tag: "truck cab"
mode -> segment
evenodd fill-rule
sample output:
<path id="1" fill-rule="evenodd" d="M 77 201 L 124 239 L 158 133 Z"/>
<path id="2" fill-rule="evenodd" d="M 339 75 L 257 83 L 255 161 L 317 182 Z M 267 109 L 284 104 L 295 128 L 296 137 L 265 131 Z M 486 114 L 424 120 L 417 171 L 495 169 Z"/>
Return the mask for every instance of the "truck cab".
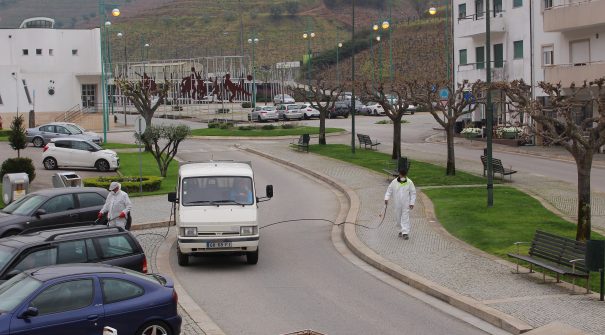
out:
<path id="1" fill-rule="evenodd" d="M 218 161 L 197 163 L 188 163 L 180 166 L 178 178 L 177 191 L 168 194 L 168 200 L 174 203 L 177 232 L 177 248 L 178 264 L 182 266 L 188 265 L 190 256 L 214 253 L 246 255 L 247 264 L 254 264 L 258 262 L 260 236 L 257 215 L 257 203 L 271 199 L 273 195 L 273 185 L 266 185 L 266 197 L 257 198 L 253 171 L 249 162 Z"/>

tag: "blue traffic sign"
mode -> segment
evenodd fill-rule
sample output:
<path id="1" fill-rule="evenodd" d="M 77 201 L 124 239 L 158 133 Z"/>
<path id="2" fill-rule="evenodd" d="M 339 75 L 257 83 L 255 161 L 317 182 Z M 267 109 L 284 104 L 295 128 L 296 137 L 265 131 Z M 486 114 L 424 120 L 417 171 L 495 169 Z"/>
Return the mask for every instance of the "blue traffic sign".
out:
<path id="1" fill-rule="evenodd" d="M 473 92 L 467 91 L 466 90 L 463 94 L 463 96 L 464 100 L 468 102 L 469 101 L 474 103 L 475 101 L 475 99 L 472 93 Z"/>
<path id="2" fill-rule="evenodd" d="M 439 94 L 440 98 L 443 100 L 447 100 L 449 96 L 449 92 L 447 88 L 442 88 L 444 89 L 440 89 Z"/>

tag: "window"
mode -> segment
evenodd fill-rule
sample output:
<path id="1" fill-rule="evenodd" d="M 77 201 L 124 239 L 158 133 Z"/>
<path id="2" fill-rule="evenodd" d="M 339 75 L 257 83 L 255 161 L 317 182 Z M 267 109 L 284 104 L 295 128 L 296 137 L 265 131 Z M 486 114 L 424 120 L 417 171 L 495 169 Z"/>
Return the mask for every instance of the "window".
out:
<path id="1" fill-rule="evenodd" d="M 53 56 L 54 54 L 54 50 L 53 49 L 49 49 L 49 56 Z"/>
<path id="2" fill-rule="evenodd" d="M 459 64 L 462 65 L 466 65 L 467 63 L 467 49 L 462 49 L 460 50 L 459 51 Z"/>
<path id="3" fill-rule="evenodd" d="M 77 150 L 88 151 L 92 150 L 93 149 L 92 146 L 85 142 L 81 141 L 72 141 L 72 148 Z"/>
<path id="4" fill-rule="evenodd" d="M 519 40 L 521 41 L 514 41 L 513 43 L 514 47 L 514 51 L 513 58 L 516 59 L 522 59 L 523 57 L 523 40 Z"/>
<path id="5" fill-rule="evenodd" d="M 79 193 L 81 194 L 77 194 L 78 200 L 79 200 L 80 208 L 92 207 L 97 206 L 103 206 L 105 202 L 105 200 L 100 194 L 96 193 Z"/>
<path id="6" fill-rule="evenodd" d="M 544 8 L 547 9 L 552 8 L 553 6 L 553 1 L 551 0 L 544 0 Z"/>
<path id="7" fill-rule="evenodd" d="M 101 254 L 102 258 L 108 258 L 126 255 L 134 253 L 134 249 L 125 235 L 116 235 L 118 236 L 102 237 L 97 239 Z"/>
<path id="8" fill-rule="evenodd" d="M 36 55 L 42 55 L 42 49 L 36 49 Z"/>
<path id="9" fill-rule="evenodd" d="M 63 195 L 59 195 L 52 198 L 45 203 L 45 204 L 40 207 L 45 210 L 47 214 L 58 213 L 64 211 L 71 210 L 75 208 L 75 206 L 72 194 L 65 194 Z"/>
<path id="10" fill-rule="evenodd" d="M 4 104 L 3 103 L 1 95 L 0 96 L 0 105 Z"/>
<path id="11" fill-rule="evenodd" d="M 467 14 L 466 13 L 466 3 L 463 3 L 458 5 L 458 17 L 459 19 L 463 19 L 466 18 Z"/>
<path id="12" fill-rule="evenodd" d="M 89 261 L 93 261 L 93 262 L 97 261 L 99 257 L 98 256 L 93 242 L 92 239 L 87 239 L 86 241 L 86 245 L 88 257 Z"/>
<path id="13" fill-rule="evenodd" d="M 475 0 L 475 13 L 477 18 L 479 18 L 483 17 L 484 13 L 484 1 L 482 0 Z"/>
<path id="14" fill-rule="evenodd" d="M 26 96 L 27 99 L 29 104 L 32 104 L 32 100 L 30 94 L 29 89 L 25 80 L 22 80 L 23 85 Z"/>
<path id="15" fill-rule="evenodd" d="M 138 297 L 144 294 L 144 289 L 137 285 L 131 282 L 125 280 L 112 278 L 102 278 L 101 281 L 101 285 L 103 296 L 103 300 L 105 304 L 121 301 Z"/>
<path id="16" fill-rule="evenodd" d="M 504 66 L 503 44 L 494 44 L 493 48 L 494 60 L 493 58 L 494 64 L 494 68 L 503 68 Z"/>
<path id="17" fill-rule="evenodd" d="M 77 56 L 78 54 L 78 49 L 72 49 L 72 54 L 73 56 Z"/>
<path id="18" fill-rule="evenodd" d="M 46 126 L 40 127 L 39 130 L 43 132 L 49 132 L 54 133 L 55 131 L 55 126 L 53 125 L 48 125 Z"/>
<path id="19" fill-rule="evenodd" d="M 85 241 L 83 240 L 78 240 L 74 241 L 68 241 L 62 242 L 57 245 L 58 249 L 57 264 L 80 263 L 85 263 L 88 261 L 87 257 Z"/>
<path id="20" fill-rule="evenodd" d="M 554 48 L 553 44 L 548 46 L 543 46 L 542 49 L 542 66 L 549 66 L 554 64 Z"/>
<path id="21" fill-rule="evenodd" d="M 62 126 L 55 126 L 55 129 L 56 133 L 68 135 L 71 135 L 71 132 L 66 128 Z"/>
<path id="22" fill-rule="evenodd" d="M 476 47 L 476 53 L 475 57 L 476 61 L 476 69 L 484 69 L 485 67 L 485 54 L 484 47 Z"/>
<path id="23" fill-rule="evenodd" d="M 93 279 L 81 279 L 61 283 L 48 287 L 31 302 L 30 306 L 38 309 L 39 315 L 43 315 L 62 312 L 71 311 L 89 306 L 93 300 Z"/>
<path id="24" fill-rule="evenodd" d="M 503 12 L 502 4 L 502 0 L 493 0 L 493 15 L 495 18 L 497 14 Z"/>
<path id="25" fill-rule="evenodd" d="M 513 8 L 515 8 L 522 7 L 523 5 L 523 0 L 513 0 Z"/>
<path id="26" fill-rule="evenodd" d="M 43 266 L 55 265 L 57 256 L 57 248 L 49 248 L 47 249 L 39 250 L 32 252 L 28 254 L 22 259 L 18 263 L 12 270 L 24 271 L 33 268 Z"/>
<path id="27" fill-rule="evenodd" d="M 29 50 L 27 49 L 22 49 L 22 55 L 27 56 L 29 54 Z"/>
<path id="28" fill-rule="evenodd" d="M 62 148 L 71 148 L 71 141 L 55 141 L 55 147 Z"/>

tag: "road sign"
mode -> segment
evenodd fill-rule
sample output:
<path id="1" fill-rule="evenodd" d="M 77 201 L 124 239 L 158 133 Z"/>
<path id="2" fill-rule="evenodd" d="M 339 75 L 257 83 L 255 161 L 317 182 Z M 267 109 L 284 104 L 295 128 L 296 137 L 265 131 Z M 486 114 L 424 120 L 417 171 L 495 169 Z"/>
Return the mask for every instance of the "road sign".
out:
<path id="1" fill-rule="evenodd" d="M 442 88 L 444 89 L 440 89 L 439 94 L 441 100 L 447 100 L 449 97 L 449 90 L 446 88 Z"/>
<path id="2" fill-rule="evenodd" d="M 475 100 L 473 95 L 472 92 L 468 91 L 465 91 L 463 94 L 463 96 L 464 100 L 468 102 L 469 101 L 474 102 Z"/>
<path id="3" fill-rule="evenodd" d="M 448 103 L 448 100 L 440 100 L 440 104 L 441 103 L 443 107 L 446 107 Z"/>
<path id="4" fill-rule="evenodd" d="M 135 121 L 134 126 L 135 124 L 135 133 L 140 134 L 144 133 L 146 129 L 146 123 L 143 117 L 141 116 L 139 116 Z"/>

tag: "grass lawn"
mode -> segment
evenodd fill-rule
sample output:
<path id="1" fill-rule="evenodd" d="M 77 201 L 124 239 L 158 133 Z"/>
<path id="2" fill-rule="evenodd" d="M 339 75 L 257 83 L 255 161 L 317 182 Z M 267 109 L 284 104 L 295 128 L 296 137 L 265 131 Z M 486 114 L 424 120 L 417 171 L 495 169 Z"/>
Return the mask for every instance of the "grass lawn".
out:
<path id="1" fill-rule="evenodd" d="M 276 128 L 272 130 L 255 129 L 247 130 L 241 130 L 236 127 L 235 128 L 225 129 L 214 128 L 198 129 L 192 130 L 192 135 L 197 136 L 238 136 L 263 137 L 297 135 L 308 134 L 319 134 L 319 127 L 299 127 L 288 129 Z M 326 133 L 342 132 L 345 129 L 337 128 L 326 128 Z"/>
<path id="2" fill-rule="evenodd" d="M 352 155 L 350 146 L 338 144 L 330 145 L 320 145 L 310 145 L 309 151 L 318 154 L 341 160 L 373 170 L 384 174 L 383 170 L 391 160 L 390 156 L 391 155 L 371 150 L 356 148 L 356 154 Z M 445 167 L 443 167 L 419 161 L 411 161 L 409 176 L 414 182 L 416 186 L 462 185 L 482 184 L 486 182 L 485 178 L 458 171 L 454 177 L 445 175 Z"/>
<path id="3" fill-rule="evenodd" d="M 101 145 L 104 149 L 117 149 L 134 148 L 138 148 L 138 145 L 134 144 L 114 143 L 109 142 Z"/>
<path id="4" fill-rule="evenodd" d="M 129 193 L 129 196 L 135 197 L 140 196 L 163 194 L 174 191 L 176 187 L 179 163 L 174 159 L 169 166 L 167 175 L 162 182 L 160 190 L 153 192 L 145 192 L 144 194 L 136 193 Z M 120 163 L 120 167 L 119 171 L 125 176 L 139 176 L 139 162 L 138 153 L 119 153 Z M 141 155 L 142 159 L 142 174 L 145 175 L 160 176 L 157 164 L 152 154 L 144 151 Z"/>

